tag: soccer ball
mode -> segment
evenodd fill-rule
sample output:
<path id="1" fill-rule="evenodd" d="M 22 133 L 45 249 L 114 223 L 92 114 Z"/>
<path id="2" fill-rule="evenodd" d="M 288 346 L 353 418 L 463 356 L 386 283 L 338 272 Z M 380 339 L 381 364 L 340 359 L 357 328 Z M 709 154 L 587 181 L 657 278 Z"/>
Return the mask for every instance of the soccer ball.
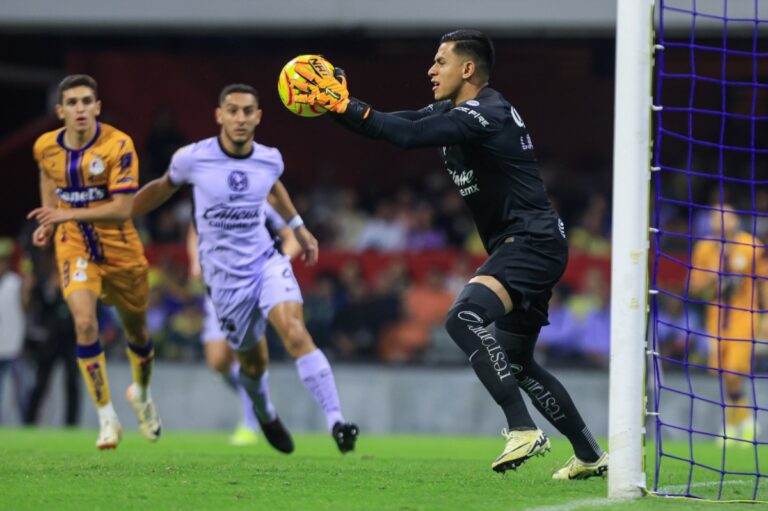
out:
<path id="1" fill-rule="evenodd" d="M 296 92 L 289 84 L 289 80 L 306 81 L 295 70 L 295 64 L 310 64 L 314 61 L 322 61 L 333 72 L 333 65 L 321 56 L 315 55 L 300 55 L 289 61 L 281 70 L 278 80 L 278 93 L 283 104 L 288 110 L 297 115 L 304 117 L 314 117 L 322 115 L 328 111 L 324 108 L 319 106 L 312 106 L 294 101 L 294 96 Z"/>

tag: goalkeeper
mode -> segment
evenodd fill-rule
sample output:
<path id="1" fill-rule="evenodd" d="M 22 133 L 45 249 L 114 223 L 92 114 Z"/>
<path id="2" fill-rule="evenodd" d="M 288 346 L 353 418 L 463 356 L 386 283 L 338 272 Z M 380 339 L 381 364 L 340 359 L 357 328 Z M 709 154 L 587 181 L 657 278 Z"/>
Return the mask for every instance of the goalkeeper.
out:
<path id="1" fill-rule="evenodd" d="M 532 403 L 572 444 L 576 455 L 552 477 L 556 479 L 581 479 L 607 473 L 608 457 L 596 443 L 563 385 L 532 358 L 540 328 L 548 323 L 548 304 L 552 289 L 565 270 L 568 252 L 563 223 L 552 207 L 537 168 L 531 138 L 520 115 L 500 93 L 487 86 L 495 52 L 489 38 L 476 30 L 460 30 L 444 35 L 428 72 L 436 101 L 421 110 L 385 113 L 374 110 L 370 105 L 349 96 L 343 71 L 337 68 L 332 72 L 320 61 L 295 67 L 303 79 L 292 80 L 296 101 L 329 109 L 343 126 L 359 134 L 407 148 L 438 146 L 447 170 L 472 213 L 489 258 L 466 285 L 447 315 L 446 327 L 453 340 L 465 352 L 478 378 L 505 414 L 508 427 L 502 431 L 507 443 L 490 467 L 498 472 L 514 469 L 533 456 L 544 454 L 550 447 L 549 439 L 535 424 L 522 400 L 521 388 L 530 396 Z"/>

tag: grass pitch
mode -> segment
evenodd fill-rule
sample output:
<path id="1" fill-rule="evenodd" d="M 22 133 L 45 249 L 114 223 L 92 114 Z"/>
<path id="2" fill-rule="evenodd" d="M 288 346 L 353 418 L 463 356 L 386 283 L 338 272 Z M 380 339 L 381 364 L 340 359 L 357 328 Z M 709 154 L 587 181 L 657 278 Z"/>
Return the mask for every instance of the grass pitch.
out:
<path id="1" fill-rule="evenodd" d="M 361 436 L 355 454 L 340 456 L 330 436 L 315 434 L 295 435 L 296 453 L 286 456 L 273 451 L 262 438 L 257 446 L 230 447 L 225 433 L 196 433 L 168 431 L 156 445 L 146 442 L 138 433 L 129 432 L 117 450 L 100 452 L 94 447 L 96 432 L 86 430 L 0 429 L 0 510 L 229 510 L 395 510 L 406 511 L 429 510 L 522 510 L 553 511 L 624 509 L 701 509 L 702 502 L 648 497 L 635 502 L 616 502 L 605 499 L 608 484 L 602 479 L 563 482 L 550 480 L 550 475 L 572 455 L 570 447 L 564 439 L 553 439 L 553 452 L 530 461 L 505 477 L 490 471 L 490 463 L 504 446 L 502 437 Z M 730 478 L 726 486 L 729 499 L 751 498 L 755 477 Z M 685 484 L 690 464 L 674 462 L 664 469 L 664 485 Z M 755 468 L 754 450 L 735 450 L 726 461 L 730 468 Z M 696 460 L 720 461 L 722 450 L 713 445 L 697 446 Z M 694 478 L 703 490 L 718 487 L 719 473 L 700 472 Z M 761 506 L 735 504 L 727 506 L 728 511 L 740 508 L 754 510 Z M 683 455 L 688 447 L 680 443 L 677 454 Z"/>

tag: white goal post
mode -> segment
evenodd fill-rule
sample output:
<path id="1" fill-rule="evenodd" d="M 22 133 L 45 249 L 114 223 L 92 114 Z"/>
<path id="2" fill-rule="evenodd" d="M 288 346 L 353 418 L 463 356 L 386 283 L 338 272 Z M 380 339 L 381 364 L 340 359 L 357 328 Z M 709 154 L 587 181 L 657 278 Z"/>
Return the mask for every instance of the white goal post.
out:
<path id="1" fill-rule="evenodd" d="M 645 418 L 645 353 L 646 349 L 648 270 L 651 88 L 653 0 L 617 0 L 613 183 L 611 287 L 609 434 L 610 469 L 608 475 L 608 497 L 619 499 L 635 498 L 642 495 L 646 485 L 643 460 L 643 441 Z"/>

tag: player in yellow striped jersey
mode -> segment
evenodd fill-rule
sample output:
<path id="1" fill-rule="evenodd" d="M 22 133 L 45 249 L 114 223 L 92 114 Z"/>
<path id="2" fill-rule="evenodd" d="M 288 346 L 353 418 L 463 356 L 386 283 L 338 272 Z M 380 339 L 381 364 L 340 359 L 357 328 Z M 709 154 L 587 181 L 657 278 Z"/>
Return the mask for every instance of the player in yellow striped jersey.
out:
<path id="1" fill-rule="evenodd" d="M 757 339 L 762 338 L 767 326 L 762 311 L 768 303 L 768 270 L 763 242 L 741 228 L 739 218 L 730 204 L 711 204 L 710 221 L 713 238 L 696 241 L 693 249 L 689 291 L 692 297 L 706 303 L 705 310 L 706 329 L 710 340 L 709 366 L 720 375 L 725 393 L 725 438 L 747 440 L 737 444 L 749 448 L 757 433 L 757 422 L 753 409 L 753 403 L 745 391 L 745 382 L 754 372 L 754 353 Z M 765 323 L 760 325 L 761 318 Z"/>
<path id="2" fill-rule="evenodd" d="M 127 398 L 139 417 L 140 431 L 151 441 L 157 440 L 161 432 L 161 424 L 149 390 L 154 351 L 145 326 L 148 300 L 148 265 L 139 236 L 130 218 L 133 196 L 139 185 L 138 162 L 132 139 L 127 134 L 97 120 L 101 110 L 96 81 L 88 75 L 69 75 L 59 85 L 56 112 L 64 127 L 42 134 L 35 143 L 33 153 L 40 170 L 41 207 L 28 213 L 40 223 L 33 235 L 33 244 L 45 248 L 53 237 L 63 293 L 73 317 L 77 336 L 77 355 L 81 371 L 99 413 L 100 433 L 96 443 L 99 449 L 115 448 L 122 437 L 122 428 L 112 405 L 104 355 L 100 342 L 96 311 L 98 298 L 116 307 L 128 339 L 128 354 L 134 382 L 128 387 Z"/>

